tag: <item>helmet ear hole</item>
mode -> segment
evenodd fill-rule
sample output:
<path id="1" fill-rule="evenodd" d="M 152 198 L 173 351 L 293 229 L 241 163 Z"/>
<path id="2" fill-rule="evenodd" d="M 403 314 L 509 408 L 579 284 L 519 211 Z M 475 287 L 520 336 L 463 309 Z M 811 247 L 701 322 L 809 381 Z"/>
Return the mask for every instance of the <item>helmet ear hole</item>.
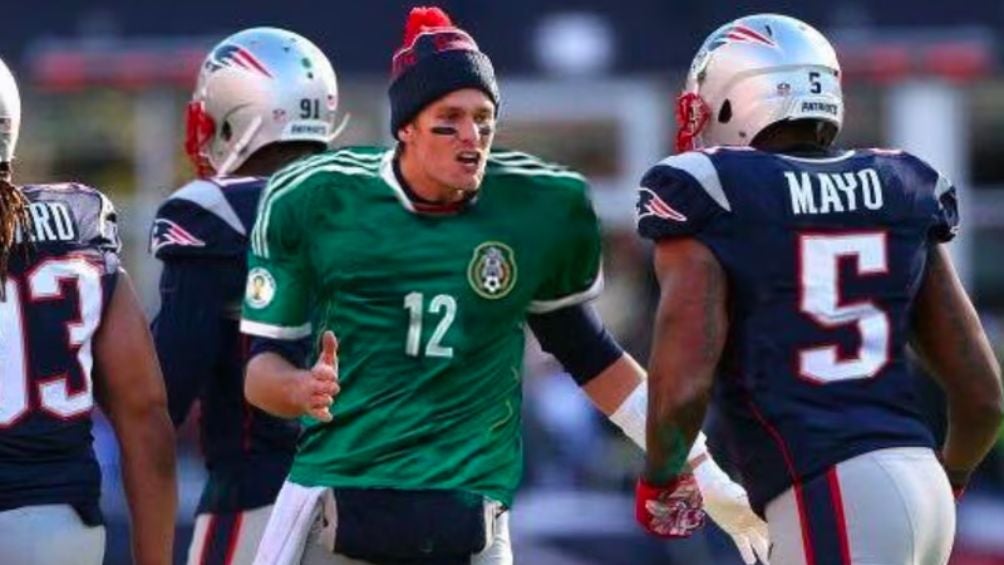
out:
<path id="1" fill-rule="evenodd" d="M 222 125 L 220 134 L 223 141 L 228 142 L 231 140 L 233 134 L 231 125 L 229 121 L 227 121 Z"/>
<path id="2" fill-rule="evenodd" d="M 731 103 L 729 99 L 725 100 L 720 109 L 717 118 L 718 122 L 724 124 L 728 123 L 732 117 L 732 112 Z"/>

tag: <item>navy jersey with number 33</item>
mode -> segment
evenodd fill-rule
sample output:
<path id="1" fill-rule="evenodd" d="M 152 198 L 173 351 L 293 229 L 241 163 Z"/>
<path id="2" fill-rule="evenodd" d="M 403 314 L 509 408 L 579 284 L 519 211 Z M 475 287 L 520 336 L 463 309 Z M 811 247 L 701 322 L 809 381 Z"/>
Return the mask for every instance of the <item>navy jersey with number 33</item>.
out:
<path id="1" fill-rule="evenodd" d="M 22 189 L 29 202 L 30 222 L 18 238 L 29 241 L 14 248 L 0 308 L 0 510 L 47 504 L 73 504 L 86 522 L 97 523 L 100 476 L 92 445 L 91 414 L 94 403 L 92 338 L 99 327 L 117 278 L 119 243 L 112 204 L 100 192 L 80 184 L 68 184 L 27 186 Z"/>
<path id="2" fill-rule="evenodd" d="M 669 157 L 646 172 L 639 190 L 638 231 L 646 239 L 693 237 L 705 244 L 721 263 L 729 282 L 729 334 L 716 381 L 715 398 L 725 424 L 727 446 L 743 477 L 755 510 L 762 512 L 765 504 L 791 486 L 809 481 L 840 461 L 878 448 L 933 445 L 933 438 L 919 415 L 911 369 L 905 355 L 912 307 L 930 246 L 953 237 L 958 223 L 955 190 L 945 178 L 918 158 L 901 151 L 865 150 L 777 154 L 745 148 L 718 148 Z"/>

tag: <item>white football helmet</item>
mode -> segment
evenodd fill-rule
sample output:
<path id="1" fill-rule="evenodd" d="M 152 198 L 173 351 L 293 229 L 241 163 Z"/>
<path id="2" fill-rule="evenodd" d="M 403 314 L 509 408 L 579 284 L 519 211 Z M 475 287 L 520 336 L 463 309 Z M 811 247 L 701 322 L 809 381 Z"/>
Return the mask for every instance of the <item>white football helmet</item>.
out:
<path id="1" fill-rule="evenodd" d="M 21 115 L 21 102 L 16 81 L 7 66 L 0 59 L 0 163 L 10 163 L 13 159 L 15 149 L 18 138 Z"/>
<path id="2" fill-rule="evenodd" d="M 311 42 L 298 34 L 278 28 L 258 27 L 239 32 L 225 39 L 210 52 L 201 66 L 196 87 L 187 109 L 185 150 L 203 177 L 210 173 L 228 175 L 260 148 L 270 143 L 297 140 L 329 144 L 336 134 L 335 121 L 338 99 L 336 75 L 327 57 Z"/>
<path id="3" fill-rule="evenodd" d="M 787 16 L 772 14 L 760 14 L 740 18 L 719 28 L 706 39 L 694 59 L 677 106 L 677 150 L 682 151 L 714 145 L 748 146 L 756 135 L 772 124 L 785 120 L 816 119 L 833 125 L 839 132 L 843 119 L 844 107 L 841 89 L 841 71 L 834 49 L 822 34 L 804 22 Z"/>

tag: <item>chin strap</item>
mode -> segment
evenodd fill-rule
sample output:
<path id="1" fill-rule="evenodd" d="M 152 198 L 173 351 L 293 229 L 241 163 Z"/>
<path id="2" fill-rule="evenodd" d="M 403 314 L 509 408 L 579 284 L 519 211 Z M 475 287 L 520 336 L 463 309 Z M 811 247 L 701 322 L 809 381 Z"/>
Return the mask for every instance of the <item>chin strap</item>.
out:
<path id="1" fill-rule="evenodd" d="M 338 136 L 342 134 L 344 130 L 348 125 L 351 117 L 351 113 L 346 112 L 339 123 L 335 128 L 332 134 L 328 136 L 325 142 L 328 144 L 332 143 Z"/>
<path id="2" fill-rule="evenodd" d="M 221 176 L 229 174 L 235 166 L 240 156 L 250 143 L 253 137 L 258 131 L 262 124 L 262 120 L 261 116 L 255 116 L 255 118 L 238 141 L 217 170 L 217 174 Z"/>

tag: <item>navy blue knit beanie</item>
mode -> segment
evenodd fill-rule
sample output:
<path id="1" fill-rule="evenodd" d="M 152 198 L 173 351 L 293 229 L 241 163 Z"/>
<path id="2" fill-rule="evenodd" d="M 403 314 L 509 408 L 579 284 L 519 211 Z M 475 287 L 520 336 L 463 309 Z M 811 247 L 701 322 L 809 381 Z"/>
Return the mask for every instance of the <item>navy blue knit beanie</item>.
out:
<path id="1" fill-rule="evenodd" d="M 445 13 L 437 7 L 416 7 L 411 10 L 406 26 L 403 45 L 394 53 L 389 91 L 391 106 L 391 133 L 396 138 L 398 130 L 406 125 L 426 106 L 453 91 L 466 88 L 475 88 L 483 91 L 494 103 L 497 111 L 499 100 L 499 92 L 491 62 L 468 33 L 456 27 Z"/>

